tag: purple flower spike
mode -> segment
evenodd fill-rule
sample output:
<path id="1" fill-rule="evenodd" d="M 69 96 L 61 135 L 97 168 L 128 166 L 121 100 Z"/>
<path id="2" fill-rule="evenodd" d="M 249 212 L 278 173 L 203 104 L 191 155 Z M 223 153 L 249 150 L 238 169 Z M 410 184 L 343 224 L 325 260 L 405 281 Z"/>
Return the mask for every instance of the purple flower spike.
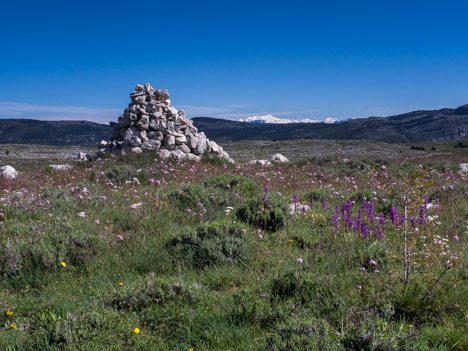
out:
<path id="1" fill-rule="evenodd" d="M 297 204 L 298 202 L 298 195 L 296 194 L 293 195 L 293 200 L 294 204 Z"/>

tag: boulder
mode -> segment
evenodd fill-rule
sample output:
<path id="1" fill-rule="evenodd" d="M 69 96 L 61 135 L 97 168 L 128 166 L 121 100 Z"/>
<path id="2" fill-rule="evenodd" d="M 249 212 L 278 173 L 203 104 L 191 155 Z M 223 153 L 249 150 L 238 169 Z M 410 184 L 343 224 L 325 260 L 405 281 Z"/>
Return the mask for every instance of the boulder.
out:
<path id="1" fill-rule="evenodd" d="M 288 163 L 289 161 L 286 157 L 279 153 L 275 154 L 270 156 L 270 160 L 281 163 Z"/>
<path id="2" fill-rule="evenodd" d="M 7 165 L 6 166 L 0 167 L 0 178 L 15 179 L 18 175 L 18 173 L 14 167 Z"/>
<path id="3" fill-rule="evenodd" d="M 80 152 L 72 158 L 74 159 L 72 160 L 81 162 L 85 161 L 89 161 L 90 160 L 90 156 L 86 153 Z"/>
<path id="4" fill-rule="evenodd" d="M 72 165 L 68 164 L 63 164 L 61 165 L 49 165 L 49 167 L 57 171 L 64 171 L 68 170 L 72 168 Z"/>
<path id="5" fill-rule="evenodd" d="M 247 163 L 248 165 L 265 166 L 272 166 L 272 163 L 270 161 L 266 160 L 252 160 Z"/>

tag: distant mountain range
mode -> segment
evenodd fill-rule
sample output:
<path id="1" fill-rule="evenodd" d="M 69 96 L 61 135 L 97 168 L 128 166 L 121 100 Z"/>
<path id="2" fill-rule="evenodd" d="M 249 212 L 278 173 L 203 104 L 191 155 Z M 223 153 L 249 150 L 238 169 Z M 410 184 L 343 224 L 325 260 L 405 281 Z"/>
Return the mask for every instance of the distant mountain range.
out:
<path id="1" fill-rule="evenodd" d="M 303 123 L 296 121 L 288 123 L 269 123 L 265 121 L 258 123 L 250 123 L 206 117 L 193 117 L 194 125 L 211 139 L 217 142 L 221 142 L 245 140 L 278 140 L 299 139 L 372 140 L 393 143 L 439 141 L 468 139 L 468 104 L 454 109 L 446 108 L 438 110 L 418 111 L 387 117 L 373 117 L 331 122 L 327 123 Z M 42 121 L 27 119 L 0 119 L 0 143 L 44 144 L 49 145 L 71 145 L 94 146 L 101 140 L 109 140 L 113 130 L 110 126 L 86 121 Z"/>
<path id="2" fill-rule="evenodd" d="M 292 119 L 278 118 L 270 114 L 260 116 L 252 116 L 245 119 L 239 119 L 240 122 L 259 123 L 273 123 L 278 124 L 301 123 L 328 123 L 326 124 L 340 123 L 341 121 L 335 118 L 329 117 L 323 120 L 303 119 Z"/>
<path id="3" fill-rule="evenodd" d="M 371 140 L 391 143 L 420 142 L 468 139 L 468 104 L 455 109 L 446 108 L 438 110 L 418 111 L 387 117 L 374 117 L 353 119 L 331 124 L 323 123 L 292 123 L 284 124 L 262 123 L 250 123 L 218 119 L 206 117 L 198 117 L 193 119 L 195 125 L 200 131 L 204 131 L 207 136 L 217 142 L 247 140 L 277 140 L 302 139 L 363 140 Z"/>
<path id="4" fill-rule="evenodd" d="M 108 125 L 95 123 L 88 121 L 42 121 L 30 119 L 0 119 L 0 143 L 40 144 L 47 145 L 71 145 L 94 146 L 103 139 L 109 140 L 112 134 L 112 129 Z"/>

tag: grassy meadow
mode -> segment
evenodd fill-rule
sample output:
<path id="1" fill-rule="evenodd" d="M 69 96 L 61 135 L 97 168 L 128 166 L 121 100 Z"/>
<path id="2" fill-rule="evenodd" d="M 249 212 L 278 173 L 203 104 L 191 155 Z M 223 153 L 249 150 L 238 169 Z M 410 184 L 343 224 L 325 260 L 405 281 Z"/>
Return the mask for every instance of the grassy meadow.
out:
<path id="1" fill-rule="evenodd" d="M 0 179 L 0 350 L 274 350 L 468 350 L 468 180 L 457 165 L 467 160 L 467 149 L 453 148 L 453 142 L 438 154 L 428 145 L 408 151 L 415 154 L 392 152 L 392 144 L 382 148 L 384 154 L 371 156 L 345 151 L 294 159 L 291 163 L 262 167 L 226 163 L 222 160 L 205 156 L 200 163 L 159 160 L 153 153 L 75 164 L 70 171 L 52 171 L 45 163 L 26 168 L 16 180 Z M 362 141 L 340 146 L 345 150 L 362 147 Z"/>

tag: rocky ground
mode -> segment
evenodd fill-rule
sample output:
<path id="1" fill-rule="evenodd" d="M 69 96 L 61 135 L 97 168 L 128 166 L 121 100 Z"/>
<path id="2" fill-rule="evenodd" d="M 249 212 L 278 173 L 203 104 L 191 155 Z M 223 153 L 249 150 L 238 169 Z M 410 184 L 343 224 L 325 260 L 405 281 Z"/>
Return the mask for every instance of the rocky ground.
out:
<path id="1" fill-rule="evenodd" d="M 292 161 L 300 159 L 327 157 L 336 156 L 351 159 L 358 157 L 382 158 L 398 160 L 412 160 L 416 162 L 420 159 L 431 159 L 437 162 L 449 159 L 455 162 L 464 163 L 468 162 L 468 148 L 455 147 L 459 142 L 418 143 L 412 144 L 393 144 L 365 141 L 343 141 L 302 139 L 276 142 L 268 141 L 248 141 L 221 143 L 225 151 L 237 162 L 245 162 L 255 159 L 267 159 L 271 154 L 280 153 Z M 0 144 L 0 166 L 11 165 L 20 171 L 40 166 L 47 166 L 51 164 L 69 162 L 80 151 L 91 154 L 96 152 L 96 148 L 75 146 L 56 146 L 21 144 Z"/>

